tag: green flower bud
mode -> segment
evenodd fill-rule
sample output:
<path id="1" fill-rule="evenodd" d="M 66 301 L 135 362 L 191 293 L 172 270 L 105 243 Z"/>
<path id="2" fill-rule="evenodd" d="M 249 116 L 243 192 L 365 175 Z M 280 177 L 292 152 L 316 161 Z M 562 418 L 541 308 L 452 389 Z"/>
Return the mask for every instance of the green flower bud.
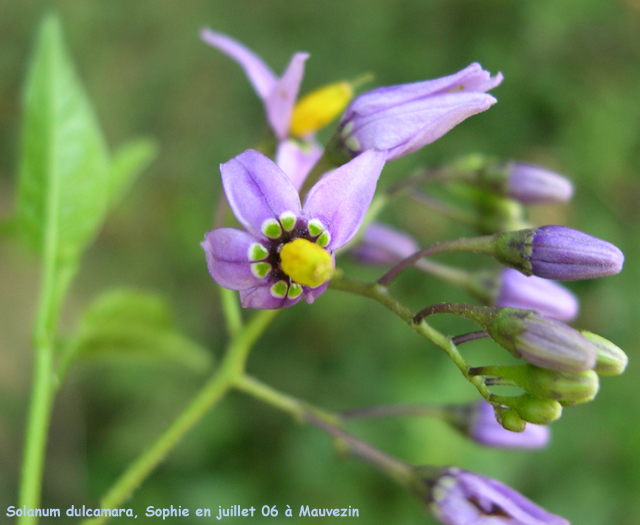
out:
<path id="1" fill-rule="evenodd" d="M 539 398 L 556 400 L 565 406 L 592 400 L 598 392 L 599 386 L 598 375 L 592 370 L 577 372 L 563 372 L 544 369 L 530 365 L 518 365 L 514 366 L 484 367 L 483 374 L 509 379 L 525 390 L 529 394 Z"/>
<path id="2" fill-rule="evenodd" d="M 547 425 L 560 418 L 562 411 L 562 407 L 560 403 L 553 399 L 544 399 L 527 394 L 514 398 L 509 404 L 518 414 L 524 420 L 534 424 L 543 425 Z"/>
<path id="3" fill-rule="evenodd" d="M 497 421 L 507 430 L 514 432 L 524 432 L 526 425 L 526 421 L 519 415 L 517 411 L 509 408 L 497 408 L 495 412 Z"/>
<path id="4" fill-rule="evenodd" d="M 596 334 L 581 329 L 582 335 L 594 345 L 596 349 L 596 364 L 593 370 L 600 376 L 610 376 L 622 374 L 627 366 L 628 360 L 627 355 L 617 346 L 608 340 Z"/>

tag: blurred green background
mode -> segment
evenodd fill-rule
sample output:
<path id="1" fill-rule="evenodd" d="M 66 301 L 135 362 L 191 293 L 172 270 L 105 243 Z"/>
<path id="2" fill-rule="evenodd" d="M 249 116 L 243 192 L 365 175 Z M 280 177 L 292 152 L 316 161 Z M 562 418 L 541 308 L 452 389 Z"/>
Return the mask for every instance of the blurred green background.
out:
<path id="1" fill-rule="evenodd" d="M 113 215 L 87 256 L 64 309 L 62 328 L 71 331 L 88 302 L 112 285 L 160 292 L 170 299 L 182 330 L 219 355 L 226 341 L 216 286 L 208 275 L 199 242 L 210 228 L 220 188 L 218 165 L 256 143 L 265 127 L 262 107 L 237 64 L 199 41 L 198 32 L 205 25 L 236 37 L 258 52 L 279 74 L 295 50 L 310 51 L 302 92 L 328 82 L 374 72 L 377 85 L 415 81 L 450 74 L 475 61 L 506 78 L 492 93 L 500 102 L 488 112 L 468 120 L 434 144 L 385 168 L 380 184 L 385 187 L 407 175 L 416 164 L 433 165 L 475 151 L 540 163 L 570 176 L 578 189 L 571 207 L 536 207 L 531 213 L 537 223 L 563 223 L 616 243 L 626 254 L 626 267 L 620 276 L 568 285 L 582 298 L 582 314 L 575 324 L 607 337 L 627 351 L 631 362 L 623 377 L 604 378 L 596 402 L 568 409 L 554 426 L 552 446 L 536 453 L 488 450 L 464 441 L 439 422 L 405 419 L 353 424 L 348 428 L 388 452 L 415 463 L 453 464 L 503 480 L 540 504 L 578 524 L 640 524 L 640 376 L 638 360 L 640 205 L 640 0 L 433 1 L 347 0 L 296 2 L 283 0 L 197 1 L 0 1 L 0 214 L 7 217 L 13 211 L 20 126 L 20 93 L 39 20 L 52 6 L 62 16 L 67 45 L 112 147 L 141 134 L 158 138 L 162 153 Z M 359 508 L 359 523 L 435 523 L 409 494 L 363 464 L 337 457 L 327 436 L 249 398 L 232 393 L 196 427 L 126 505 L 142 515 L 146 506 L 186 508 L 277 505 L 281 512 L 290 504 L 296 517 L 301 506 Z M 435 346 L 417 336 L 379 305 L 330 290 L 313 305 L 284 310 L 251 355 L 249 372 L 280 389 L 333 410 L 391 402 L 448 402 L 475 399 L 473 390 Z M 55 405 L 44 482 L 44 506 L 93 505 L 128 463 L 166 427 L 207 377 L 166 363 L 129 361 L 93 362 L 74 368 Z M 18 241 L 2 238 L 0 248 L 0 509 L 15 505 L 32 360 L 30 336 L 39 284 L 38 262 Z M 474 233 L 415 204 L 402 203 L 385 211 L 385 218 L 410 230 L 425 243 Z M 462 293 L 416 272 L 406 272 L 393 292 L 415 310 L 435 302 L 469 300 Z M 501 350 L 483 341 L 462 348 L 474 365 L 503 362 Z M 444 317 L 433 324 L 450 334 L 465 332 L 471 325 Z M 348 275 L 374 278 L 380 273 L 346 260 L 341 263 Z M 442 260 L 489 266 L 487 259 L 450 256 Z M 280 522 L 259 516 L 254 522 Z M 190 516 L 179 523 L 201 522 Z"/>

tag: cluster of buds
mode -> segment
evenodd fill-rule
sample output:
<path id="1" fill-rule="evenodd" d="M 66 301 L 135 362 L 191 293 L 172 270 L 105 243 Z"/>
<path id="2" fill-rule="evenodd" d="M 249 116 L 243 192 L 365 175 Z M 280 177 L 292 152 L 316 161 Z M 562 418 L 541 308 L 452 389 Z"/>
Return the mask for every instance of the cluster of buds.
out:
<path id="1" fill-rule="evenodd" d="M 475 155 L 399 184 L 417 191 L 418 184 L 436 181 L 453 181 L 466 188 L 458 194 L 474 205 L 476 216 L 468 221 L 489 236 L 445 242 L 422 250 L 412 236 L 383 224 L 367 221 L 367 228 L 357 236 L 371 204 L 385 163 L 412 153 L 438 139 L 467 118 L 490 108 L 497 100 L 486 92 L 502 83 L 502 74 L 492 76 L 475 63 L 455 74 L 438 79 L 375 89 L 355 97 L 356 82 L 338 81 L 297 100 L 308 54 L 296 52 L 280 78 L 251 50 L 226 35 L 205 29 L 201 38 L 239 63 L 263 104 L 271 135 L 258 151 L 248 150 L 220 166 L 226 200 L 244 230 L 220 226 L 206 234 L 202 244 L 211 276 L 222 287 L 239 291 L 242 307 L 269 309 L 288 308 L 304 298 L 310 304 L 326 290 L 335 272 L 335 251 L 357 240 L 353 253 L 362 262 L 393 266 L 377 283 L 385 285 L 410 265 L 452 283 L 484 302 L 486 306 L 443 304 L 427 308 L 414 317 L 414 327 L 433 313 L 454 313 L 478 323 L 486 335 L 527 365 L 469 367 L 466 378 L 483 377 L 485 386 L 508 385 L 520 387 L 525 393 L 514 398 L 485 393 L 486 402 L 444 409 L 444 420 L 476 442 L 489 446 L 531 448 L 544 447 L 550 436 L 546 425 L 559 418 L 563 407 L 592 400 L 599 389 L 599 376 L 620 374 L 628 360 L 620 348 L 601 337 L 566 325 L 578 316 L 579 304 L 575 294 L 553 281 L 590 279 L 619 273 L 625 260 L 619 249 L 607 242 L 563 226 L 529 227 L 523 205 L 534 203 L 565 202 L 573 196 L 573 186 L 567 178 L 538 166 L 515 161 L 500 162 Z M 444 524 L 502 523 L 563 524 L 566 520 L 549 514 L 499 482 L 452 467 L 415 470 L 414 489 Z M 457 249 L 491 255 L 505 267 L 467 271 L 424 259 L 435 253 Z M 316 133 L 341 115 L 335 132 L 324 147 L 316 139 Z"/>

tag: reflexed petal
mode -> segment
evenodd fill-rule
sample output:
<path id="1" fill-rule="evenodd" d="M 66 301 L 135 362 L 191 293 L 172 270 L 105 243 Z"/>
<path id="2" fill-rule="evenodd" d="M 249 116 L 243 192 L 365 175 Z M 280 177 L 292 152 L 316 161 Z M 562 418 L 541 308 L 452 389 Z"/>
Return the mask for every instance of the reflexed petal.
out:
<path id="1" fill-rule="evenodd" d="M 246 232 L 231 228 L 219 228 L 206 233 L 205 240 L 201 245 L 205 251 L 209 272 L 212 278 L 222 287 L 234 290 L 242 290 L 256 286 L 263 281 L 253 275 L 248 258 L 249 246 L 256 241 L 254 237 Z"/>
<path id="2" fill-rule="evenodd" d="M 418 99 L 445 94 L 451 91 L 483 91 L 491 89 L 499 84 L 502 80 L 502 74 L 491 77 L 487 71 L 483 71 L 479 63 L 473 63 L 466 68 L 455 74 L 437 79 L 407 84 L 383 87 L 368 92 L 354 100 L 345 113 L 342 122 L 347 121 L 355 114 L 368 115 L 393 106 L 402 105 Z"/>
<path id="3" fill-rule="evenodd" d="M 318 297 L 324 293 L 328 286 L 330 282 L 327 282 L 315 288 L 311 288 L 305 287 L 305 293 L 304 295 L 307 303 L 312 304 Z"/>
<path id="4" fill-rule="evenodd" d="M 289 178 L 297 190 L 299 190 L 309 172 L 322 155 L 323 151 L 322 147 L 315 141 L 303 142 L 303 143 L 293 140 L 286 140 L 279 144 L 276 154 L 276 163 L 285 173 Z"/>
<path id="5" fill-rule="evenodd" d="M 294 299 L 284 298 L 277 298 L 272 295 L 270 290 L 273 283 L 269 283 L 268 285 L 261 286 L 241 291 L 240 294 L 241 303 L 244 308 L 269 309 L 274 309 L 285 308 L 294 305 L 303 297 L 303 294 Z"/>
<path id="6" fill-rule="evenodd" d="M 272 161 L 263 155 L 253 150 L 248 150 L 220 166 L 224 190 L 230 205 L 236 217 L 247 230 L 258 238 L 264 238 L 261 228 L 264 220 L 277 218 L 285 211 L 293 212 L 298 217 L 301 212 L 299 196 L 290 180 L 280 168 Z"/>
<path id="7" fill-rule="evenodd" d="M 221 33 L 215 32 L 205 27 L 201 32 L 201 37 L 203 41 L 215 47 L 237 62 L 244 70 L 247 76 L 259 97 L 265 101 L 276 85 L 277 79 L 275 75 L 269 67 L 263 62 L 261 58 L 237 41 Z"/>
<path id="8" fill-rule="evenodd" d="M 304 204 L 304 215 L 308 220 L 319 219 L 331 235 L 331 240 L 325 249 L 332 251 L 346 244 L 355 234 L 361 225 L 374 194 L 377 182 L 385 162 L 386 153 L 372 150 L 362 154 L 340 167 L 324 176 L 310 191 Z"/>
<path id="9" fill-rule="evenodd" d="M 287 137 L 291 121 L 293 110 L 304 72 L 304 64 L 309 55 L 306 53 L 296 53 L 291 60 L 287 68 L 280 79 L 278 79 L 274 87 L 265 100 L 265 107 L 268 120 L 272 128 L 278 139 L 283 140 Z"/>
<path id="10" fill-rule="evenodd" d="M 417 150 L 439 138 L 468 117 L 486 110 L 497 100 L 489 94 L 472 92 L 440 95 L 418 100 L 388 109 L 360 119 L 351 134 L 357 137 L 361 151 L 375 147 L 389 152 L 387 159 L 389 161 Z"/>

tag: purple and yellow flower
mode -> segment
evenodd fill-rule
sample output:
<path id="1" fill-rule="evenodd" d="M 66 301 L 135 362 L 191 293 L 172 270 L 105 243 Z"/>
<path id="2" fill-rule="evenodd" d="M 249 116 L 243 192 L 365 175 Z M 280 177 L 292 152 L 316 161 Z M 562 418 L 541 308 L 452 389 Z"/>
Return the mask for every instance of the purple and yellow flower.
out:
<path id="1" fill-rule="evenodd" d="M 569 525 L 568 521 L 561 517 L 550 513 L 532 502 L 513 489 L 493 479 L 455 467 L 443 468 L 435 480 L 429 480 L 429 506 L 436 518 L 446 525 L 478 525 L 482 524 L 507 525 Z"/>
<path id="2" fill-rule="evenodd" d="M 229 228 L 220 228 L 208 232 L 202 245 L 206 253 L 209 272 L 214 280 L 225 288 L 239 291 L 243 307 L 273 309 L 291 306 L 303 297 L 310 303 L 325 291 L 334 270 L 333 252 L 351 240 L 361 225 L 374 193 L 385 159 L 385 154 L 374 150 L 366 152 L 350 162 L 325 175 L 309 192 L 302 207 L 298 192 L 286 174 L 273 161 L 253 150 L 248 150 L 221 166 L 223 187 L 232 210 L 246 231 Z"/>
<path id="3" fill-rule="evenodd" d="M 204 42 L 216 48 L 231 58 L 242 67 L 256 93 L 263 102 L 268 123 L 278 141 L 275 159 L 277 164 L 290 178 L 296 188 L 300 188 L 306 176 L 322 155 L 323 149 L 315 138 L 314 133 L 336 118 L 354 96 L 353 87 L 349 82 L 337 82 L 318 89 L 310 93 L 297 102 L 298 93 L 303 76 L 305 63 L 309 56 L 307 53 L 295 53 L 281 77 L 277 77 L 272 70 L 258 55 L 236 40 L 224 34 L 206 28 L 201 31 L 201 37 Z"/>
<path id="4" fill-rule="evenodd" d="M 494 78 L 478 64 L 474 63 L 458 73 L 438 79 L 414 83 L 379 88 L 358 96 L 347 108 L 341 120 L 339 133 L 343 146 L 354 156 L 368 149 L 374 148 L 388 152 L 387 160 L 392 160 L 411 153 L 436 140 L 468 117 L 486 110 L 497 101 L 485 92 L 501 84 L 502 76 L 499 72 Z"/>

